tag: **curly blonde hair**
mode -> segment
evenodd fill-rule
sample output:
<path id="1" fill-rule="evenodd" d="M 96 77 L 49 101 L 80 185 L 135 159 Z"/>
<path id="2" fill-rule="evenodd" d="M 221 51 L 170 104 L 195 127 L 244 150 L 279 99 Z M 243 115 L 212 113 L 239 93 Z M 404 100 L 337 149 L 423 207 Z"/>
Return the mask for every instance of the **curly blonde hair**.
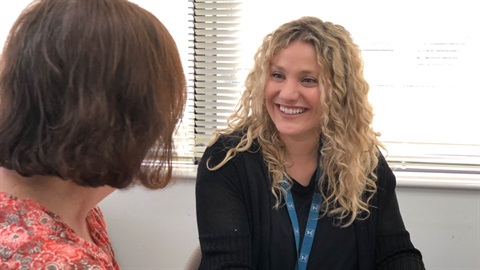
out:
<path id="1" fill-rule="evenodd" d="M 369 214 L 369 203 L 377 190 L 376 183 L 377 177 L 375 170 L 378 164 L 379 147 L 383 147 L 377 138 L 380 135 L 372 130 L 371 125 L 373 118 L 373 109 L 368 100 L 369 86 L 363 75 L 363 62 L 359 48 L 352 39 L 350 34 L 344 27 L 312 17 L 303 17 L 284 24 L 264 38 L 263 43 L 255 54 L 253 67 L 246 78 L 244 91 L 235 111 L 228 119 L 228 127 L 215 133 L 213 144 L 221 134 L 231 134 L 239 131 L 243 134 L 237 146 L 229 150 L 221 163 L 208 169 L 217 170 L 237 154 L 248 150 L 254 141 L 257 140 L 271 176 L 272 192 L 276 199 L 276 209 L 281 205 L 281 197 L 285 191 L 280 184 L 286 175 L 285 148 L 265 106 L 264 89 L 270 70 L 271 61 L 279 52 L 293 42 L 298 40 L 311 44 L 315 49 L 318 63 L 323 71 L 318 80 L 326 82 L 328 86 L 324 95 L 321 95 L 321 104 L 324 113 L 319 121 L 321 128 L 319 164 L 323 171 L 319 185 L 324 197 L 323 208 L 325 214 L 335 217 L 341 226 L 349 226 L 358 218 L 366 218 Z"/>

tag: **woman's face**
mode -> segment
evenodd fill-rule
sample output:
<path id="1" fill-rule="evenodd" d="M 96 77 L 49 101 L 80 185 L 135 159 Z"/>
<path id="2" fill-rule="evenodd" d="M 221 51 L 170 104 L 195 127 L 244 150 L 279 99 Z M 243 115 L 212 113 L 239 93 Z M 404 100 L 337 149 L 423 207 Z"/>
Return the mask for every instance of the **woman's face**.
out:
<path id="1" fill-rule="evenodd" d="M 321 70 L 317 62 L 316 53 L 313 46 L 308 43 L 300 41 L 294 41 L 275 56 L 270 67 L 270 72 L 265 87 L 265 97 L 267 110 L 279 133 L 280 138 L 284 139 L 288 138 L 298 140 L 308 138 L 317 137 L 320 133 L 320 118 L 322 111 L 320 103 L 320 97 L 323 88 L 319 81 Z"/>

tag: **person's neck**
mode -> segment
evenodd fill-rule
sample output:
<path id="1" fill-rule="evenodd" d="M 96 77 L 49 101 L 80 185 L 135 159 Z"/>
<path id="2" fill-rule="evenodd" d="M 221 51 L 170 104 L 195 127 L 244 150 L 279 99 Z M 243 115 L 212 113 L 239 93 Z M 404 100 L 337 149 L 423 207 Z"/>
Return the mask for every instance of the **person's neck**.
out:
<path id="1" fill-rule="evenodd" d="M 92 241 L 86 219 L 89 212 L 94 207 L 103 199 L 111 193 L 114 189 L 108 186 L 96 188 L 80 186 L 71 181 L 60 179 L 62 178 L 51 176 L 40 176 L 24 177 L 18 174 L 17 172 L 0 167 L 0 191 L 7 193 L 20 199 L 31 199 L 46 207 L 46 209 L 57 215 L 72 229 L 76 232 L 78 236 L 88 241 Z"/>
<path id="2" fill-rule="evenodd" d="M 311 137 L 301 140 L 297 140 L 293 138 L 282 138 L 282 140 L 285 145 L 286 149 L 285 156 L 285 160 L 287 163 L 287 173 L 299 183 L 304 186 L 307 186 L 310 182 L 312 176 L 318 166 L 319 140 L 317 137 Z"/>

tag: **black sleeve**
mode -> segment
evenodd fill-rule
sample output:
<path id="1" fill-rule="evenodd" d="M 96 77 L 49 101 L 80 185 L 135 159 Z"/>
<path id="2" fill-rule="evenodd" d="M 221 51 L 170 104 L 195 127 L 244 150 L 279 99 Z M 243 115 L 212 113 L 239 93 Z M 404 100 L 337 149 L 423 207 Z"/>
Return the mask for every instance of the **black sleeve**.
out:
<path id="1" fill-rule="evenodd" d="M 377 185 L 378 199 L 378 215 L 376 225 L 377 230 L 376 235 L 377 235 L 375 247 L 376 269 L 387 270 L 425 270 L 420 251 L 415 248 L 410 240 L 410 236 L 404 225 L 401 215 L 397 199 L 395 192 L 396 180 L 394 175 L 383 156 L 380 156 L 377 173 L 378 177 Z"/>
<path id="2" fill-rule="evenodd" d="M 238 172 L 239 168 L 235 167 L 235 160 L 230 161 L 220 169 L 216 171 L 210 171 L 206 165 L 206 161 L 212 154 L 214 163 L 216 154 L 212 153 L 211 147 L 205 153 L 198 167 L 196 187 L 196 207 L 197 221 L 200 244 L 202 252 L 202 258 L 200 269 L 253 269 L 251 255 L 251 233 L 249 225 L 247 209 Z"/>

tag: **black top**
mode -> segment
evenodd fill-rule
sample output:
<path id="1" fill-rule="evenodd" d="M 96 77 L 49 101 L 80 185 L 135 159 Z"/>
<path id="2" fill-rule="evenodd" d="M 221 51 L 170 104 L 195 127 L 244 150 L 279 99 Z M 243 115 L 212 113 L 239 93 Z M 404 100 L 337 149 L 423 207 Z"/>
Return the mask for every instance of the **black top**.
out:
<path id="1" fill-rule="evenodd" d="M 283 230 L 277 226 L 291 226 L 287 212 L 274 210 L 275 200 L 271 191 L 271 180 L 258 145 L 254 144 L 249 150 L 238 154 L 218 170 L 210 171 L 205 164 L 210 158 L 210 165 L 215 165 L 222 161 L 228 149 L 237 145 L 239 138 L 234 136 L 221 136 L 212 146 L 207 148 L 198 166 L 196 189 L 197 224 L 202 255 L 200 269 L 246 269 L 277 270 L 281 269 L 294 270 L 288 266 L 283 267 L 283 262 L 295 260 L 295 246 L 291 227 Z M 346 257 L 350 268 L 356 263 L 359 270 L 424 270 L 421 253 L 411 243 L 409 234 L 404 227 L 395 193 L 395 177 L 384 158 L 381 154 L 377 169 L 377 191 L 370 203 L 370 216 L 364 220 L 356 220 L 346 231 L 332 225 L 328 218 L 320 222 L 313 248 L 320 264 L 333 264 L 342 262 L 329 262 L 339 256 Z M 280 234 L 288 235 L 290 231 L 290 236 L 278 236 L 284 240 L 275 245 L 272 241 L 282 241 L 275 235 Z M 325 269 L 343 269 L 333 266 Z M 273 252 L 278 247 L 279 256 Z"/>
<path id="2" fill-rule="evenodd" d="M 357 264 L 356 241 L 353 226 L 342 228 L 333 225 L 333 218 L 324 215 L 318 222 L 308 264 L 306 269 L 331 269 L 354 270 L 358 269 Z M 295 269 L 297 255 L 293 233 L 289 215 L 284 205 L 276 211 L 272 211 L 270 257 L 271 269 Z M 291 190 L 294 202 L 300 229 L 300 237 L 303 238 L 313 194 L 316 187 L 314 180 L 315 172 L 307 188 L 294 181 Z"/>

